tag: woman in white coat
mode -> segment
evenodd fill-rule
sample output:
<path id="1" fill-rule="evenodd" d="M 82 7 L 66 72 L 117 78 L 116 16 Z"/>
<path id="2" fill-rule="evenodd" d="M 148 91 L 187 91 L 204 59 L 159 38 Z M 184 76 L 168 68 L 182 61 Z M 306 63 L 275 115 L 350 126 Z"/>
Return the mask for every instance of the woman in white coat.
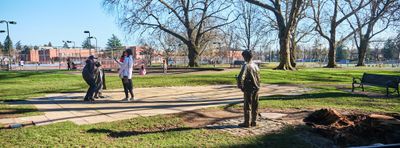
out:
<path id="1" fill-rule="evenodd" d="M 129 49 L 124 52 L 124 57 L 123 62 L 122 62 L 115 60 L 120 66 L 119 75 L 122 80 L 123 85 L 125 94 L 125 98 L 124 101 L 130 101 L 134 100 L 133 87 L 132 80 L 132 76 L 134 61 L 132 54 L 132 50 Z M 129 98 L 128 91 L 131 96 L 131 98 Z"/>

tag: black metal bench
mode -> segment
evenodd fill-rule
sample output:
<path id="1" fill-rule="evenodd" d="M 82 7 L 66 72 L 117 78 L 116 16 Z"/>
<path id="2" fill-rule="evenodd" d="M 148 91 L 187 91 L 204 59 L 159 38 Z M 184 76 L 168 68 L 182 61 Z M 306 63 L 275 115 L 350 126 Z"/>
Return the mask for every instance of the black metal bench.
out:
<path id="1" fill-rule="evenodd" d="M 361 79 L 353 77 L 352 88 L 352 92 L 354 92 L 355 86 L 355 84 L 359 84 L 359 87 L 361 87 L 363 92 L 364 90 L 364 85 L 376 86 L 385 87 L 386 89 L 386 95 L 388 98 L 389 94 L 389 88 L 394 88 L 398 95 L 400 96 L 399 87 L 400 80 L 400 76 L 389 75 L 385 75 L 373 74 L 364 73 Z"/>
<path id="2" fill-rule="evenodd" d="M 231 63 L 230 67 L 234 67 L 239 66 L 240 67 L 241 66 L 246 62 L 244 61 L 236 60 L 232 63 Z"/>

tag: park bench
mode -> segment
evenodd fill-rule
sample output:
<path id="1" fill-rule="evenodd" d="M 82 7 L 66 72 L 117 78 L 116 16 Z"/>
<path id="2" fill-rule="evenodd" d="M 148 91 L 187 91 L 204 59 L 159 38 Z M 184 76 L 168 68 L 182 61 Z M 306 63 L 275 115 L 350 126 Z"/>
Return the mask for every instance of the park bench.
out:
<path id="1" fill-rule="evenodd" d="M 240 67 L 241 66 L 246 62 L 244 61 L 236 60 L 232 63 L 231 63 L 230 67 L 234 67 L 239 66 Z"/>
<path id="2" fill-rule="evenodd" d="M 352 92 L 354 92 L 355 84 L 359 84 L 359 87 L 361 87 L 363 92 L 364 90 L 364 85 L 377 86 L 386 88 L 386 95 L 388 98 L 389 94 L 389 88 L 394 88 L 398 95 L 400 96 L 399 87 L 400 80 L 400 76 L 389 75 L 385 75 L 373 74 L 364 73 L 361 79 L 353 77 L 352 88 Z"/>

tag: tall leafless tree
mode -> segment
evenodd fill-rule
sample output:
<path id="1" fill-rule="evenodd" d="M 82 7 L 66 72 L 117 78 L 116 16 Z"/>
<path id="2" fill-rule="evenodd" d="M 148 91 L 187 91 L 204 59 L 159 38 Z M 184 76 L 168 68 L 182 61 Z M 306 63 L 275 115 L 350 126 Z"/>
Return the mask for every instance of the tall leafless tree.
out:
<path id="1" fill-rule="evenodd" d="M 399 20 L 395 16 L 395 12 L 400 10 L 400 4 L 398 0 L 372 0 L 366 8 L 361 10 L 354 14 L 354 17 L 347 19 L 349 23 L 351 28 L 356 32 L 354 35 L 354 39 L 358 52 L 358 62 L 356 66 L 365 66 L 365 61 L 367 49 L 369 46 L 370 40 L 376 35 L 381 33 L 391 26 L 393 21 Z M 349 4 L 351 9 L 355 9 L 353 5 Z M 351 22 L 353 20 L 356 22 L 354 26 Z M 345 10 L 341 10 L 342 13 Z"/>
<path id="2" fill-rule="evenodd" d="M 198 66 L 199 55 L 202 49 L 204 49 L 207 44 L 209 37 L 206 37 L 209 33 L 216 30 L 221 27 L 233 22 L 237 18 L 233 18 L 230 12 L 232 3 L 230 1 L 222 0 L 104 0 L 104 6 L 117 11 L 119 15 L 120 24 L 125 27 L 128 32 L 145 31 L 149 29 L 158 30 L 168 33 L 182 41 L 186 45 L 188 50 L 189 66 L 194 67 Z"/>
<path id="3" fill-rule="evenodd" d="M 261 12 L 260 8 L 252 4 L 240 0 L 235 3 L 236 4 L 236 8 L 238 11 L 239 18 L 234 25 L 237 28 L 235 32 L 236 35 L 239 40 L 239 44 L 247 50 L 254 50 L 258 46 L 267 38 L 268 34 L 271 30 L 267 24 L 261 17 Z"/>
<path id="4" fill-rule="evenodd" d="M 264 2 L 257 0 L 245 0 L 250 3 L 261 7 L 265 9 L 274 14 L 278 29 L 278 33 L 280 49 L 280 64 L 274 69 L 289 70 L 295 70 L 291 63 L 290 40 L 291 33 L 293 32 L 296 27 L 301 10 L 303 4 L 305 0 L 294 0 L 289 2 L 289 0 L 283 2 L 280 0 L 271 0 Z M 285 11 L 286 7 L 288 11 Z"/>
<path id="5" fill-rule="evenodd" d="M 341 44 L 350 37 L 357 31 L 355 30 L 348 32 L 341 32 L 342 37 L 340 39 L 336 39 L 339 26 L 345 22 L 348 18 L 352 16 L 360 10 L 367 6 L 369 4 L 369 0 L 311 0 L 311 6 L 313 13 L 312 17 L 315 23 L 315 29 L 319 34 L 321 36 L 327 40 L 329 44 L 328 63 L 326 67 L 331 68 L 336 67 L 336 61 L 335 52 L 336 46 Z M 355 6 L 352 9 L 348 9 L 349 5 Z M 339 10 L 343 10 L 342 15 L 337 15 L 342 12 Z M 344 28 L 340 30 L 345 30 Z"/>

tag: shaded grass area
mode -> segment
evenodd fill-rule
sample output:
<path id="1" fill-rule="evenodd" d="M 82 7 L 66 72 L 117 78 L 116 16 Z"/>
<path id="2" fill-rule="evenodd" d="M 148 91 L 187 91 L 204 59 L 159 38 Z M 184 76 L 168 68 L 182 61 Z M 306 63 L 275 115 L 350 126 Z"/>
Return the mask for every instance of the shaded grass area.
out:
<path id="1" fill-rule="evenodd" d="M 28 146 L 41 147 L 53 146 L 60 147 L 150 147 L 272 147 L 310 147 L 308 145 L 294 136 L 296 130 L 292 128 L 286 129 L 279 133 L 272 134 L 254 137 L 239 137 L 218 131 L 199 128 L 194 128 L 186 127 L 181 119 L 173 115 L 163 115 L 165 116 L 142 117 L 126 120 L 99 124 L 78 126 L 70 122 L 64 122 L 43 126 L 14 129 L 6 129 L 0 130 L 0 147 L 24 147 Z"/>

